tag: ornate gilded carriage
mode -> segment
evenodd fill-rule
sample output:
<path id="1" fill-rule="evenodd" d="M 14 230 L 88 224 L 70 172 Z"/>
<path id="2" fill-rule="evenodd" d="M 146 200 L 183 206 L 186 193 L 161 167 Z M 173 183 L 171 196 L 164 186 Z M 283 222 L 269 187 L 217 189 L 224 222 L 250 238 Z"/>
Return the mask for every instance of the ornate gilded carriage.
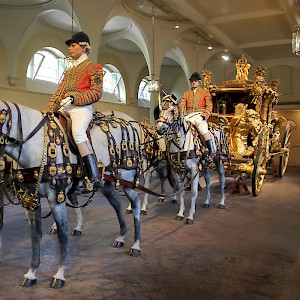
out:
<path id="1" fill-rule="evenodd" d="M 237 182 L 241 183 L 246 176 L 252 177 L 252 192 L 255 197 L 260 193 L 264 178 L 267 173 L 268 168 L 276 169 L 273 158 L 279 155 L 279 161 L 278 176 L 283 177 L 287 167 L 290 149 L 290 134 L 291 127 L 290 122 L 283 117 L 278 115 L 274 108 L 277 103 L 280 95 L 277 90 L 279 84 L 279 80 L 272 80 L 268 85 L 265 81 L 266 68 L 257 67 L 252 80 L 248 80 L 248 73 L 251 66 L 243 55 L 236 63 L 236 76 L 235 80 L 225 81 L 217 85 L 211 85 L 211 72 L 204 70 L 202 74 L 204 86 L 211 91 L 213 100 L 213 113 L 209 120 L 210 122 L 217 123 L 225 129 L 229 151 L 230 161 L 225 166 L 230 173 L 238 173 L 238 178 Z"/>

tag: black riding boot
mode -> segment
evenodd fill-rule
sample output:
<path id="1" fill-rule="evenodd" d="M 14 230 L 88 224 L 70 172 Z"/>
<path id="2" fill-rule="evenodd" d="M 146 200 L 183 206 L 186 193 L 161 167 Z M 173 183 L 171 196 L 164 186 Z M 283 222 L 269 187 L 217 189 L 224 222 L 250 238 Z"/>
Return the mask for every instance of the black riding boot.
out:
<path id="1" fill-rule="evenodd" d="M 83 157 L 82 158 L 82 159 L 84 163 L 87 176 L 92 186 L 87 184 L 87 190 L 91 190 L 96 191 L 100 185 L 100 177 L 99 168 L 98 170 L 96 159 L 94 154 L 89 154 Z"/>
<path id="2" fill-rule="evenodd" d="M 214 144 L 212 140 L 213 139 L 210 139 L 206 141 L 206 145 L 208 149 L 209 157 L 209 161 L 211 164 L 215 156 L 215 151 Z"/>

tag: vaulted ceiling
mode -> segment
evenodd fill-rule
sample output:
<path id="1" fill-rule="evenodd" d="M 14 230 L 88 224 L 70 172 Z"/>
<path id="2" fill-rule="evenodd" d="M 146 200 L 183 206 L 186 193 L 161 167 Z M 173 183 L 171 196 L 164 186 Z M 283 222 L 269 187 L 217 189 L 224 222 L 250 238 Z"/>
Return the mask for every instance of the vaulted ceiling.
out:
<path id="1" fill-rule="evenodd" d="M 151 18 L 154 14 L 156 19 L 171 21 L 178 25 L 187 24 L 191 25 L 188 30 L 179 33 L 177 38 L 191 43 L 223 47 L 238 57 L 243 53 L 252 63 L 267 60 L 282 60 L 294 58 L 291 52 L 291 33 L 294 26 L 300 22 L 300 0 L 186 0 L 122 0 L 124 7 L 132 13 Z M 60 10 L 51 9 L 41 17 L 41 22 L 60 29 L 66 30 L 70 29 L 71 15 Z M 56 0 L 0 0 L 0 7 L 9 7 L 22 10 L 32 7 L 49 6 L 60 2 Z M 119 23 L 121 18 L 115 18 L 115 25 L 112 21 L 105 30 L 110 30 L 125 25 Z M 123 47 L 126 47 L 126 51 L 137 51 L 138 49 L 132 45 L 123 43 Z M 122 47 L 122 45 L 115 45 L 115 47 Z M 74 25 L 76 30 L 76 21 Z"/>
<path id="2" fill-rule="evenodd" d="M 180 34 L 179 38 L 186 41 L 208 45 L 220 45 L 239 56 L 243 54 L 253 61 L 294 58 L 291 51 L 291 33 L 294 26 L 299 22 L 300 0 L 203 0 L 199 1 L 195 0 L 149 0 L 141 1 L 124 0 L 124 5 L 133 12 L 145 16 L 150 17 L 154 12 L 157 18 L 172 21 L 179 24 L 190 22 L 194 24 L 192 28 Z"/>

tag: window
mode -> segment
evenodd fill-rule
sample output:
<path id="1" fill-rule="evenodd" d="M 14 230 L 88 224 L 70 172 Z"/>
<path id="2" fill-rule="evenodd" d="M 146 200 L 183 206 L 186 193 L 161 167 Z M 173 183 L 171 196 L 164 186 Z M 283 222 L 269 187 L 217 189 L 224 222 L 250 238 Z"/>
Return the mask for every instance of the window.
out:
<path id="1" fill-rule="evenodd" d="M 103 86 L 103 92 L 105 95 L 105 97 L 102 97 L 103 100 L 109 102 L 113 102 L 124 103 L 126 102 L 125 89 L 124 82 L 122 76 L 118 70 L 118 69 L 111 65 L 106 65 L 102 67 L 104 71 Z"/>
<path id="2" fill-rule="evenodd" d="M 146 100 L 150 101 L 150 94 L 148 90 L 148 82 L 147 78 L 145 78 L 140 82 L 138 94 L 138 98 L 142 100 Z"/>
<path id="3" fill-rule="evenodd" d="M 36 52 L 32 58 L 28 66 L 27 71 L 27 78 L 34 80 L 39 80 L 52 82 L 58 84 L 61 79 L 64 72 L 66 66 L 64 56 L 64 54 L 58 50 L 54 48 L 46 47 Z"/>
<path id="4" fill-rule="evenodd" d="M 138 102 L 140 107 L 150 107 L 150 94 L 148 90 L 148 78 L 146 77 L 141 80 L 138 91 Z"/>

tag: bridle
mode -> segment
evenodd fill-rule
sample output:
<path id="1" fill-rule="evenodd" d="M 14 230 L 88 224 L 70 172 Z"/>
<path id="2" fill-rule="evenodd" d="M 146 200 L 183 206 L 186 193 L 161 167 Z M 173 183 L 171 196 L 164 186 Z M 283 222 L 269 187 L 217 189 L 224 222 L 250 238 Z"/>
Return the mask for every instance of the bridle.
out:
<path id="1" fill-rule="evenodd" d="M 46 114 L 35 128 L 34 128 L 24 140 L 22 122 L 22 118 L 19 106 L 15 103 L 11 103 L 15 106 L 17 113 L 17 121 L 18 135 L 18 139 L 14 138 L 10 136 L 10 132 L 12 127 L 12 112 L 11 108 L 7 102 L 2 101 L 0 102 L 4 103 L 7 109 L 2 109 L 0 116 L 0 160 L 5 153 L 5 147 L 10 143 L 19 146 L 18 154 L 18 158 L 20 158 L 22 150 L 23 145 L 29 140 L 42 128 L 45 123 L 49 118 L 48 114 Z M 3 130 L 6 125 L 5 133 Z M 17 163 L 18 161 L 20 159 L 17 159 Z"/>
<path id="2" fill-rule="evenodd" d="M 10 136 L 9 136 L 12 124 L 12 117 L 11 110 L 9 106 L 6 102 L 2 102 L 7 106 L 7 109 L 3 109 L 1 110 L 0 119 L 0 157 L 2 158 L 4 154 L 5 148 L 8 143 L 10 139 Z M 5 128 L 5 132 L 4 134 L 4 130 Z"/>

